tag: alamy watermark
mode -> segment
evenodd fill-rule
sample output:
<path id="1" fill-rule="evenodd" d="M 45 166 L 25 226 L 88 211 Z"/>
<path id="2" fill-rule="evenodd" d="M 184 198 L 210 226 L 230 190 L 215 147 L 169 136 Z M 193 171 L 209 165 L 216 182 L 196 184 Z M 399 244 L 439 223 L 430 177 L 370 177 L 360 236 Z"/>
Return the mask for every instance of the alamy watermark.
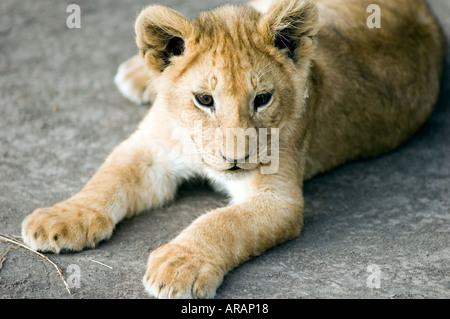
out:
<path id="1" fill-rule="evenodd" d="M 79 5 L 75 4 L 71 4 L 67 6 L 66 12 L 71 14 L 67 17 L 66 22 L 66 24 L 69 29 L 72 29 L 77 28 L 77 29 L 81 28 L 81 10 Z"/>
<path id="2" fill-rule="evenodd" d="M 189 129 L 181 127 L 177 127 L 172 133 L 171 139 L 181 141 L 180 147 L 171 149 L 175 156 L 182 156 L 192 163 L 207 163 L 219 165 L 225 162 L 233 163 L 239 167 L 242 163 L 260 165 L 261 174 L 274 174 L 278 172 L 279 166 L 279 157 L 280 153 L 279 140 L 280 131 L 279 128 L 233 128 L 203 128 L 203 121 L 195 121 L 193 126 Z M 191 136 L 190 143 L 185 140 L 186 136 Z"/>
<path id="3" fill-rule="evenodd" d="M 69 29 L 77 28 L 77 29 L 81 28 L 81 7 L 77 4 L 71 4 L 67 6 L 66 12 L 71 14 L 67 17 L 66 24 Z M 366 21 L 368 28 L 372 29 L 377 28 L 381 28 L 381 7 L 376 4 L 370 4 L 367 8 L 366 12 L 371 13 L 368 17 Z"/>
<path id="4" fill-rule="evenodd" d="M 67 267 L 67 268 L 66 272 L 69 274 L 66 280 L 68 287 L 72 289 L 75 288 L 81 288 L 81 270 L 78 264 L 72 264 Z"/>
<path id="5" fill-rule="evenodd" d="M 375 289 L 380 289 L 381 287 L 381 269 L 378 265 L 374 264 L 368 265 L 368 266 L 366 270 L 369 274 L 367 278 L 366 284 L 368 288 Z"/>
<path id="6" fill-rule="evenodd" d="M 370 4 L 367 8 L 367 13 L 371 13 L 367 19 L 366 22 L 368 28 L 372 29 L 377 28 L 377 29 L 381 28 L 381 8 L 379 5 L 375 4 Z"/>

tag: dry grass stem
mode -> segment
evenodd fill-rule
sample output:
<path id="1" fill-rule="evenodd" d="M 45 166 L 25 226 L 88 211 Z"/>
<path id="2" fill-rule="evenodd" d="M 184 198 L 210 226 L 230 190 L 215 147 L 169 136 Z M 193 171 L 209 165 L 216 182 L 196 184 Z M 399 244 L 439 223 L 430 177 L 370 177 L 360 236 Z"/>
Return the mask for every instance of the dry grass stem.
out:
<path id="1" fill-rule="evenodd" d="M 3 241 L 11 243 L 19 246 L 29 251 L 30 251 L 39 256 L 54 266 L 63 282 L 65 286 L 65 287 L 69 294 L 73 294 L 72 293 L 63 275 L 62 271 L 58 265 L 57 265 L 51 260 L 43 254 L 32 249 L 22 242 L 10 236 L 0 234 L 0 240 Z"/>
<path id="2" fill-rule="evenodd" d="M 11 248 L 11 246 L 8 246 L 0 255 L 0 271 L 1 271 L 3 264 L 3 263 L 6 259 L 6 255 L 9 251 Z"/>

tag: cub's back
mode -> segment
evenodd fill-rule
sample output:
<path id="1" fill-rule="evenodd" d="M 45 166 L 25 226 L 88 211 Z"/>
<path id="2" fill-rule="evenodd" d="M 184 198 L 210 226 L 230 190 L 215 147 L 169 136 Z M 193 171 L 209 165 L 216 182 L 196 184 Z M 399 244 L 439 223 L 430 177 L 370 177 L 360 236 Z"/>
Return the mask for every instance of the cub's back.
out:
<path id="1" fill-rule="evenodd" d="M 312 72 L 312 84 L 309 105 L 313 110 L 313 120 L 312 134 L 306 168 L 306 178 L 330 169 L 347 161 L 378 155 L 396 148 L 419 129 L 431 112 L 438 96 L 444 57 L 445 40 L 435 18 L 423 0 L 388 0 L 376 1 L 381 10 L 381 28 L 368 28 L 367 19 L 371 13 L 366 11 L 372 0 L 317 0 L 320 17 L 320 29 L 318 42 L 317 55 Z"/>

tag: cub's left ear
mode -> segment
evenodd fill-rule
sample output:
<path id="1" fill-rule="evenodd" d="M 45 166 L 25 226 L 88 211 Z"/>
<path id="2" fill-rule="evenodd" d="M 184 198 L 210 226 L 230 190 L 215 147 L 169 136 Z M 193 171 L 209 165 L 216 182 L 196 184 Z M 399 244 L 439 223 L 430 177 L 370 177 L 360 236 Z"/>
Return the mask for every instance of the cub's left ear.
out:
<path id="1" fill-rule="evenodd" d="M 188 18 L 169 8 L 158 5 L 153 5 L 144 9 L 139 15 L 135 23 L 136 42 L 141 55 L 144 59 L 148 68 L 157 72 L 162 72 L 166 67 L 170 65 L 172 58 L 184 54 L 186 40 L 191 37 L 193 30 L 193 26 Z"/>
<path id="2" fill-rule="evenodd" d="M 300 61 L 303 57 L 309 57 L 312 53 L 316 43 L 316 36 L 318 32 L 318 8 L 313 0 L 274 0 L 273 3 L 266 13 L 264 13 L 261 19 L 260 24 L 261 31 L 268 36 L 269 40 L 273 43 L 275 47 L 284 52 L 291 59 L 296 63 Z"/>

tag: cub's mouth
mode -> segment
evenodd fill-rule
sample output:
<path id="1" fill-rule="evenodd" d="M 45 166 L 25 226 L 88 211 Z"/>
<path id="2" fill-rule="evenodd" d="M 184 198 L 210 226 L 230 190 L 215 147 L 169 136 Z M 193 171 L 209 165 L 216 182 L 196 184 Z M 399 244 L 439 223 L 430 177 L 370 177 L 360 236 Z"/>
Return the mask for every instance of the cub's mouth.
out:
<path id="1" fill-rule="evenodd" d="M 227 170 L 231 172 L 242 170 L 241 169 L 241 168 L 236 165 L 235 165 L 231 168 Z"/>
<path id="2" fill-rule="evenodd" d="M 226 175 L 233 176 L 238 176 L 243 175 L 247 173 L 254 172 L 259 166 L 259 164 L 239 163 L 234 163 L 236 164 L 231 163 L 225 164 L 208 163 L 207 161 L 203 160 L 203 164 L 208 168 L 214 171 L 214 172 Z"/>
<path id="3" fill-rule="evenodd" d="M 203 153 L 201 157 L 203 165 L 207 170 L 214 174 L 219 174 L 219 176 L 230 177 L 239 177 L 254 172 L 258 169 L 264 165 L 260 160 L 260 156 L 252 156 L 253 153 L 250 152 L 247 156 L 237 159 L 231 158 L 224 155 L 220 152 L 207 152 Z"/>

